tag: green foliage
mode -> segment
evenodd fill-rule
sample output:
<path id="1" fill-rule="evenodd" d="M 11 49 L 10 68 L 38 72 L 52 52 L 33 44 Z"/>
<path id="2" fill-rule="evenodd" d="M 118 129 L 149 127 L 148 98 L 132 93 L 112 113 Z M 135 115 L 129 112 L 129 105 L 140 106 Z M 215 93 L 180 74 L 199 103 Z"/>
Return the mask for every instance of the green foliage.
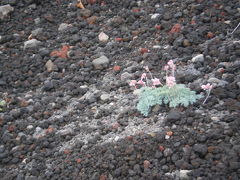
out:
<path id="1" fill-rule="evenodd" d="M 139 96 L 139 101 L 137 107 L 138 110 L 145 116 L 147 116 L 152 105 L 153 106 L 159 104 L 159 105 L 164 104 L 169 104 L 169 107 L 175 107 L 179 105 L 184 105 L 182 106 L 186 107 L 190 104 L 192 104 L 202 97 L 201 95 L 196 95 L 196 93 L 188 88 L 187 88 L 182 84 L 177 84 L 170 88 L 166 85 L 158 88 L 142 87 Z"/>
<path id="2" fill-rule="evenodd" d="M 4 110 L 2 109 L 6 104 L 7 103 L 3 100 L 1 100 L 0 103 L 0 112 L 1 112 Z"/>

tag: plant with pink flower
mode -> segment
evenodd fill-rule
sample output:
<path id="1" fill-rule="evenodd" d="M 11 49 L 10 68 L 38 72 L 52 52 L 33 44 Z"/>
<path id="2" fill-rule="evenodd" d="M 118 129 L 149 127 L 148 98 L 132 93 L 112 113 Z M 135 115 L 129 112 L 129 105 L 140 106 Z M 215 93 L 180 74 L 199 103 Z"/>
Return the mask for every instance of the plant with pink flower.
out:
<path id="1" fill-rule="evenodd" d="M 161 105 L 162 104 L 169 104 L 170 107 L 175 107 L 179 105 L 182 105 L 186 107 L 190 104 L 192 104 L 202 97 L 201 95 L 196 95 L 196 93 L 183 85 L 184 84 L 178 84 L 177 85 L 175 76 L 176 66 L 173 61 L 174 60 L 170 60 L 164 67 L 164 71 L 166 72 L 166 83 L 164 86 L 161 82 L 160 79 L 154 77 L 147 66 L 143 67 L 146 71 L 146 73 L 143 73 L 139 81 L 134 80 L 130 81 L 130 86 L 134 86 L 136 89 L 136 84 L 140 85 L 139 101 L 137 107 L 137 108 L 140 112 L 146 116 L 147 116 L 151 107 L 157 104 Z"/>
<path id="2" fill-rule="evenodd" d="M 171 76 L 167 76 L 166 79 L 166 85 L 171 88 L 176 84 L 176 82 L 175 77 Z"/>
<path id="3" fill-rule="evenodd" d="M 204 105 L 206 101 L 209 97 L 211 91 L 213 87 L 212 85 L 208 83 L 209 84 L 203 85 L 200 87 L 207 92 L 207 95 L 204 101 L 203 102 Z"/>

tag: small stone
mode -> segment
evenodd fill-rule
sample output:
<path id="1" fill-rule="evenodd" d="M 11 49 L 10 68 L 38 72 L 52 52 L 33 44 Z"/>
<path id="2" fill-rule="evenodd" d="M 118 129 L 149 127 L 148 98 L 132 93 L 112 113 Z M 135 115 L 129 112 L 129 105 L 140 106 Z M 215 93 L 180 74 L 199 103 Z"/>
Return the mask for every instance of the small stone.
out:
<path id="1" fill-rule="evenodd" d="M 204 58 L 203 54 L 200 54 L 198 55 L 194 57 L 193 57 L 191 61 L 194 62 L 204 62 Z"/>
<path id="2" fill-rule="evenodd" d="M 182 12 L 176 12 L 178 13 L 174 14 L 174 17 L 177 18 L 182 17 Z"/>
<path id="3" fill-rule="evenodd" d="M 92 16 L 86 19 L 86 20 L 88 24 L 95 24 L 98 18 L 97 16 Z"/>
<path id="4" fill-rule="evenodd" d="M 47 56 L 51 53 L 50 52 L 49 50 L 45 48 L 41 48 L 39 51 L 39 53 L 41 57 Z"/>
<path id="5" fill-rule="evenodd" d="M 208 38 L 210 39 L 214 37 L 214 33 L 210 32 L 208 32 L 207 35 Z"/>
<path id="6" fill-rule="evenodd" d="M 14 10 L 14 8 L 9 4 L 1 6 L 0 7 L 0 19 L 2 19 L 3 20 L 8 14 Z"/>
<path id="7" fill-rule="evenodd" d="M 214 116 L 210 118 L 212 119 L 210 120 L 217 122 L 219 122 L 219 117 Z"/>
<path id="8" fill-rule="evenodd" d="M 207 146 L 203 144 L 196 144 L 193 146 L 193 150 L 201 156 L 207 155 L 206 154 L 208 150 Z"/>
<path id="9" fill-rule="evenodd" d="M 181 25 L 179 24 L 175 24 L 172 28 L 170 32 L 168 33 L 172 33 L 171 34 L 180 32 L 181 29 Z"/>
<path id="10" fill-rule="evenodd" d="M 169 135 L 165 135 L 165 139 L 167 140 L 171 137 Z"/>
<path id="11" fill-rule="evenodd" d="M 43 88 L 44 91 L 49 91 L 54 88 L 54 86 L 52 82 L 53 81 L 48 81 L 44 83 Z"/>
<path id="12" fill-rule="evenodd" d="M 38 36 L 43 32 L 43 28 L 38 28 L 34 30 L 31 32 L 31 33 L 33 37 L 37 37 Z"/>
<path id="13" fill-rule="evenodd" d="M 55 133 L 58 134 L 61 136 L 63 136 L 72 135 L 74 132 L 74 130 L 70 127 L 65 129 L 60 130 L 57 132 Z"/>
<path id="14" fill-rule="evenodd" d="M 103 42 L 107 42 L 109 38 L 109 36 L 103 32 L 102 32 L 98 35 L 99 41 Z"/>
<path id="15" fill-rule="evenodd" d="M 71 25 L 65 23 L 61 23 L 59 26 L 58 31 L 64 31 L 68 29 Z"/>
<path id="16" fill-rule="evenodd" d="M 100 97 L 101 100 L 104 101 L 108 101 L 110 97 L 110 95 L 108 94 L 102 94 Z"/>
<path id="17" fill-rule="evenodd" d="M 156 104 L 158 105 L 156 105 L 152 108 L 152 112 L 159 112 L 160 108 L 161 109 L 160 105 Z"/>
<path id="18" fill-rule="evenodd" d="M 33 138 L 38 139 L 45 136 L 46 134 L 45 130 L 41 129 L 43 128 L 38 127 L 37 126 L 33 135 Z"/>
<path id="19" fill-rule="evenodd" d="M 0 81 L 0 86 L 4 86 L 8 84 L 4 81 L 2 80 L 1 80 Z"/>
<path id="20" fill-rule="evenodd" d="M 183 41 L 183 45 L 184 47 L 188 47 L 192 45 L 191 44 L 189 40 L 185 39 Z"/>
<path id="21" fill-rule="evenodd" d="M 28 124 L 27 129 L 32 129 L 33 127 L 33 125 L 29 125 Z"/>
<path id="22" fill-rule="evenodd" d="M 127 72 L 125 72 L 121 74 L 121 81 L 125 81 L 130 80 L 133 78 L 133 75 Z"/>
<path id="23" fill-rule="evenodd" d="M 90 17 L 92 13 L 91 10 L 87 9 L 81 9 L 80 13 L 81 15 L 82 16 L 86 18 Z"/>
<path id="24" fill-rule="evenodd" d="M 57 66 L 56 68 L 56 64 L 55 66 L 54 63 L 50 60 L 49 59 L 45 65 L 46 67 L 48 72 L 52 72 L 52 71 L 56 70 Z"/>
<path id="25" fill-rule="evenodd" d="M 114 66 L 113 69 L 115 72 L 119 72 L 121 70 L 121 66 Z"/>
<path id="26" fill-rule="evenodd" d="M 155 19 L 159 16 L 161 15 L 158 13 L 155 14 L 154 13 L 151 17 L 151 19 Z"/>
<path id="27" fill-rule="evenodd" d="M 106 68 L 109 64 L 110 63 L 109 59 L 105 56 L 104 55 L 98 58 L 93 60 L 93 62 L 92 62 L 95 69 L 101 69 Z"/>
<path id="28" fill-rule="evenodd" d="M 140 48 L 140 53 L 143 54 L 150 52 L 149 51 L 149 49 L 145 48 Z"/>
<path id="29" fill-rule="evenodd" d="M 240 82 L 237 82 L 238 87 L 240 88 Z"/>
<path id="30" fill-rule="evenodd" d="M 238 162 L 230 161 L 229 164 L 231 169 L 236 170 L 240 169 L 240 162 Z"/>
<path id="31" fill-rule="evenodd" d="M 107 180 L 107 176 L 103 174 L 103 175 L 100 176 L 99 180 Z"/>
<path id="32" fill-rule="evenodd" d="M 165 157 L 168 157 L 172 155 L 173 153 L 173 152 L 170 148 L 166 148 L 163 153 Z"/>
<path id="33" fill-rule="evenodd" d="M 154 44 L 153 49 L 161 49 L 161 46 L 157 45 L 155 45 Z"/>
<path id="34" fill-rule="evenodd" d="M 36 25 L 40 24 L 41 20 L 39 17 L 35 19 L 34 18 L 34 22 Z"/>
<path id="35" fill-rule="evenodd" d="M 190 174 L 191 170 L 180 170 L 180 172 L 179 176 L 181 180 L 189 180 L 190 178 L 188 175 L 189 172 Z"/>
<path id="36" fill-rule="evenodd" d="M 52 14 L 47 14 L 43 15 L 43 16 L 47 21 L 52 22 L 54 21 L 54 18 Z"/>
<path id="37" fill-rule="evenodd" d="M 143 164 L 144 164 L 144 169 L 148 169 L 150 165 L 150 162 L 147 160 L 145 160 Z"/>
<path id="38" fill-rule="evenodd" d="M 5 149 L 4 145 L 0 145 L 0 153 L 2 153 L 6 150 Z"/>
<path id="39" fill-rule="evenodd" d="M 3 4 L 5 4 L 16 5 L 18 1 L 16 0 L 2 0 Z"/>
<path id="40" fill-rule="evenodd" d="M 24 43 L 24 49 L 35 48 L 42 44 L 41 41 L 39 41 L 35 39 L 30 39 L 32 40 L 29 40 L 25 42 Z"/>
<path id="41" fill-rule="evenodd" d="M 167 115 L 166 120 L 170 122 L 175 122 L 181 120 L 181 114 L 179 112 L 175 111 L 172 111 Z"/>

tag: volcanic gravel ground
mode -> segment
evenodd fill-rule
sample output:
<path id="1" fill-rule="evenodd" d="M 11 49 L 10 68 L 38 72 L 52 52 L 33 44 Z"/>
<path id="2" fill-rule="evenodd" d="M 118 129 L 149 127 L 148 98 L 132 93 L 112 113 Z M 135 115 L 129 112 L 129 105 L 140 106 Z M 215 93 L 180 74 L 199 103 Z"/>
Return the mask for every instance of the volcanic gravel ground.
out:
<path id="1" fill-rule="evenodd" d="M 0 179 L 11 180 L 44 180 L 51 179 L 62 180 L 166 180 L 170 179 L 223 180 L 240 180 L 240 72 L 240 28 L 236 28 L 240 21 L 240 2 L 236 0 L 181 0 L 107 0 L 85 5 L 85 9 L 76 8 L 76 2 L 67 0 L 36 1 L 30 0 L 0 0 L 0 6 L 9 4 L 11 12 L 0 15 L 0 99 L 6 102 L 0 113 Z M 171 109 L 167 106 L 154 106 L 147 118 L 136 111 L 137 97 L 127 82 L 132 79 L 139 79 L 144 71 L 144 66 L 148 66 L 155 77 L 159 77 L 163 83 L 164 74 L 163 67 L 171 58 L 177 65 L 177 83 L 182 83 L 198 93 L 207 95 L 201 88 L 202 84 L 211 83 L 214 87 L 205 105 L 202 99 L 187 108 L 180 107 Z"/>

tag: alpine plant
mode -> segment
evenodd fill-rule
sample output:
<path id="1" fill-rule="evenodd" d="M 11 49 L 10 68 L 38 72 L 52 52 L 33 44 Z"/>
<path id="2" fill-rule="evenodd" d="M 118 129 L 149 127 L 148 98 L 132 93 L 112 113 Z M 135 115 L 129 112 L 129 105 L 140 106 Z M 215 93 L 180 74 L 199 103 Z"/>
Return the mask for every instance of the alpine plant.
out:
<path id="1" fill-rule="evenodd" d="M 140 87 L 140 92 L 138 96 L 139 100 L 137 106 L 138 111 L 139 111 L 145 116 L 147 116 L 152 106 L 165 104 L 169 104 L 169 107 L 174 107 L 174 108 L 180 105 L 186 107 L 194 103 L 199 99 L 202 98 L 202 95 L 197 95 L 194 90 L 193 92 L 183 84 L 177 84 L 176 81 L 175 76 L 176 66 L 172 60 L 170 60 L 163 68 L 166 74 L 165 80 L 166 79 L 165 85 L 161 83 L 161 81 L 157 78 L 153 77 L 148 67 L 144 67 L 147 73 L 143 73 L 140 80 L 139 81 L 133 80 L 130 81 L 129 85 L 136 88 L 136 90 L 139 85 Z"/>

